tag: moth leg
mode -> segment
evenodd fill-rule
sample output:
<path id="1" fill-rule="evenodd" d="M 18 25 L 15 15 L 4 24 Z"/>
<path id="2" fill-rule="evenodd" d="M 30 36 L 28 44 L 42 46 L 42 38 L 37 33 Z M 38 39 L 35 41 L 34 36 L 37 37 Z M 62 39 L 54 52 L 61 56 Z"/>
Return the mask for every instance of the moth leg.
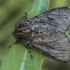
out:
<path id="1" fill-rule="evenodd" d="M 8 49 L 13 46 L 11 44 L 10 46 L 7 42 L 8 48 Z"/>
<path id="2" fill-rule="evenodd" d="M 30 49 L 27 49 L 31 57 L 32 60 L 33 58 L 33 57 Z"/>

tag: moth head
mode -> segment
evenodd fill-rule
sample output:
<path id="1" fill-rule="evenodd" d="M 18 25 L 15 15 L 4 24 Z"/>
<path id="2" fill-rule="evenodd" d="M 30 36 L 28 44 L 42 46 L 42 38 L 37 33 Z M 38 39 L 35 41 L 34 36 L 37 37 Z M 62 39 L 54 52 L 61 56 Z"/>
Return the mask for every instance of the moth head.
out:
<path id="1" fill-rule="evenodd" d="M 30 32 L 30 29 L 26 26 L 25 25 L 20 23 L 18 26 L 16 26 L 13 32 L 14 33 L 12 33 L 16 40 L 17 39 L 18 40 L 22 40 L 22 39 L 27 37 L 29 32 Z"/>

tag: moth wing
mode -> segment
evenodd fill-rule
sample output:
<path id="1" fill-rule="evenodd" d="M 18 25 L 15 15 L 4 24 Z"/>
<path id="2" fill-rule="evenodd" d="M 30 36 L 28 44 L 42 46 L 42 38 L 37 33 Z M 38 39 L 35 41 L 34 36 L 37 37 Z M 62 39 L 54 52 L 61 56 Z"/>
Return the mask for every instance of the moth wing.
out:
<path id="1" fill-rule="evenodd" d="M 68 38 L 63 39 L 59 39 L 61 40 L 59 44 L 59 40 L 57 41 L 53 41 L 49 43 L 42 41 L 42 43 L 40 39 L 40 42 L 33 42 L 33 48 L 37 51 L 48 57 L 52 58 L 54 60 L 61 62 L 70 62 L 70 44 L 68 40 L 67 39 Z"/>
<path id="2" fill-rule="evenodd" d="M 70 10 L 70 8 L 57 8 L 59 9 L 55 9 L 47 12 L 41 15 L 40 15 L 37 17 L 33 19 L 30 20 L 33 21 L 32 24 L 31 28 L 32 27 L 33 27 L 35 31 L 34 33 L 35 37 L 34 36 L 32 44 L 34 49 L 45 55 L 46 55 L 46 56 L 58 61 L 65 62 L 70 62 L 70 39 L 67 34 L 68 30 L 70 26 L 70 19 L 68 15 L 70 15 L 70 13 L 68 13 Z"/>

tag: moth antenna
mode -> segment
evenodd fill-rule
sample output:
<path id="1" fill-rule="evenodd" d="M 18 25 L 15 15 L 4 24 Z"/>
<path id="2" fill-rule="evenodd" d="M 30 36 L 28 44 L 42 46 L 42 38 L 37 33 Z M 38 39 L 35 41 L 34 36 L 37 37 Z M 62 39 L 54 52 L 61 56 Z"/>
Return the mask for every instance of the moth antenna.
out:
<path id="1" fill-rule="evenodd" d="M 22 12 L 25 13 L 24 19 L 26 20 L 27 18 L 27 12 L 25 11 Z"/>

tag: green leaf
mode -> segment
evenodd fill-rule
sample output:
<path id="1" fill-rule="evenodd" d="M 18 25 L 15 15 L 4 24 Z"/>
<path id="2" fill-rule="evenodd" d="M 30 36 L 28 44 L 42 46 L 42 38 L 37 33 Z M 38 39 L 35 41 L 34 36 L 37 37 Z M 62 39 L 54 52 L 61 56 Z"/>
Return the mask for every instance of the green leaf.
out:
<path id="1" fill-rule="evenodd" d="M 3 56 L 0 57 L 1 59 L 1 63 L 0 70 L 41 70 L 41 66 L 45 57 L 46 56 L 44 56 L 36 51 L 35 50 L 31 50 L 31 51 L 33 58 L 32 60 L 31 56 L 25 47 L 21 44 L 16 44 L 12 46 L 8 52 L 8 53 Z M 29 19 L 42 13 L 46 11 L 48 7 L 48 0 L 34 0 L 33 6 L 32 7 L 28 13 L 27 11 L 27 18 Z"/>
<path id="2" fill-rule="evenodd" d="M 33 58 L 33 60 L 31 57 L 27 49 L 21 44 L 16 44 L 12 46 L 8 52 L 8 53 L 1 57 L 2 61 L 1 62 L 1 69 L 0 70 L 40 70 L 43 60 L 43 57 L 45 57 L 41 54 L 33 50 L 31 50 L 31 51 Z"/>
<path id="3" fill-rule="evenodd" d="M 49 3 L 49 0 L 34 0 L 33 5 L 32 4 L 31 8 L 27 13 L 27 17 L 28 19 L 33 18 L 33 17 L 38 15 L 47 11 Z"/>
<path id="4" fill-rule="evenodd" d="M 70 37 L 70 31 L 69 29 L 68 34 Z"/>

